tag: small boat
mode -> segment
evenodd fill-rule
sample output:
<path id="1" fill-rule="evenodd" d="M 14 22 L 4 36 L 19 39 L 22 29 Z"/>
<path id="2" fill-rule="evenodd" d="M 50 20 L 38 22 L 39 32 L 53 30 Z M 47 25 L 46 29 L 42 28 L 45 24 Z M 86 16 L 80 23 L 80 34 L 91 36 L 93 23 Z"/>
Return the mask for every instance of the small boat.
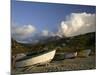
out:
<path id="1" fill-rule="evenodd" d="M 56 52 L 55 48 L 54 50 L 48 51 L 43 51 L 37 54 L 32 53 L 34 54 L 33 55 L 31 54 L 32 55 L 27 55 L 24 57 L 20 59 L 16 60 L 16 62 L 15 66 L 18 67 L 24 67 L 33 65 L 38 64 L 45 64 L 49 62 L 54 58 Z"/>
<path id="2" fill-rule="evenodd" d="M 77 52 L 67 52 L 69 53 L 65 53 L 65 58 L 70 59 L 71 58 L 75 58 L 77 56 Z"/>
<path id="3" fill-rule="evenodd" d="M 85 49 L 87 50 L 83 50 L 78 53 L 78 56 L 81 57 L 88 57 L 91 52 L 91 49 Z"/>

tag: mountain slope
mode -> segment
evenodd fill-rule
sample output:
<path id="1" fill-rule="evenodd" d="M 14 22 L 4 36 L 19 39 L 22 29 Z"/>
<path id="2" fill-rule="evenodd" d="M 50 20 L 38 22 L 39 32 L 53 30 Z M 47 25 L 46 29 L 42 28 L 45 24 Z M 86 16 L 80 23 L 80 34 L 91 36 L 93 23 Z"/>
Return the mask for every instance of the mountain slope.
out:
<path id="1" fill-rule="evenodd" d="M 56 36 L 57 37 L 50 37 L 44 40 L 43 40 L 36 44 L 25 44 L 19 43 L 12 39 L 12 53 L 15 54 L 25 52 L 29 52 L 33 51 L 31 52 L 35 51 L 36 52 L 40 50 L 43 50 L 44 48 L 53 49 L 57 47 L 58 47 L 60 48 L 56 51 L 61 52 L 65 51 L 63 52 L 70 51 L 78 51 L 86 49 L 92 49 L 93 52 L 95 52 L 95 48 L 96 40 L 95 42 L 96 38 L 95 40 L 96 36 L 95 38 L 96 33 L 94 32 L 90 33 L 89 33 L 76 36 L 72 37 L 66 37 L 60 38 Z"/>

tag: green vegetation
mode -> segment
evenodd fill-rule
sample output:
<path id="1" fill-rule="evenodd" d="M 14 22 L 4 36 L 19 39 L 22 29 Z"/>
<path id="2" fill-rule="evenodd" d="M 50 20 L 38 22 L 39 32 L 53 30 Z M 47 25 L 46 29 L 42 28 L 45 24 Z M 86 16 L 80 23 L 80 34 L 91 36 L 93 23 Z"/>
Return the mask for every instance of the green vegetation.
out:
<path id="1" fill-rule="evenodd" d="M 45 48 L 49 49 L 53 49 L 57 47 L 58 47 L 57 52 L 61 52 L 72 51 L 80 51 L 86 49 L 91 49 L 93 54 L 95 53 L 95 46 L 96 42 L 94 41 L 96 40 L 95 37 L 96 39 L 95 34 L 97 33 L 93 32 L 91 33 L 89 33 L 85 34 L 72 37 L 66 37 L 55 40 L 50 40 L 52 41 L 48 40 L 50 41 L 45 41 L 45 43 L 38 42 L 40 43 L 33 45 L 35 44 L 23 44 L 19 43 L 12 39 L 11 41 L 12 43 L 12 48 L 11 46 L 12 50 L 12 54 L 22 53 L 26 52 L 24 53 L 31 52 L 39 52 L 39 51 L 44 49 Z"/>

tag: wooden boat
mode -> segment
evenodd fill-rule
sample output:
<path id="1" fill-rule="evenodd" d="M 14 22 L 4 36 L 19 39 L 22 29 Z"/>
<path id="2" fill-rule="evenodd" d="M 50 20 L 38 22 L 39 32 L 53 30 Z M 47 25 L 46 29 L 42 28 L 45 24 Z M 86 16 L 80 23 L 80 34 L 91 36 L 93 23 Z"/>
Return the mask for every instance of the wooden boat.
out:
<path id="1" fill-rule="evenodd" d="M 70 58 L 75 58 L 77 56 L 77 52 L 67 52 L 69 53 L 65 53 L 65 58 L 69 59 Z"/>
<path id="2" fill-rule="evenodd" d="M 24 57 L 20 59 L 16 60 L 16 62 L 15 66 L 18 67 L 24 67 L 33 65 L 38 64 L 45 64 L 49 62 L 54 58 L 56 51 L 57 50 L 54 50 L 50 51 L 45 51 L 47 52 L 44 51 L 39 53 L 35 55 L 34 56 L 34 52 L 32 56 L 32 53 L 31 55 L 27 55 Z"/>
<path id="3" fill-rule="evenodd" d="M 91 49 L 86 49 L 88 50 L 83 50 L 78 53 L 78 56 L 81 57 L 88 57 L 91 52 Z"/>

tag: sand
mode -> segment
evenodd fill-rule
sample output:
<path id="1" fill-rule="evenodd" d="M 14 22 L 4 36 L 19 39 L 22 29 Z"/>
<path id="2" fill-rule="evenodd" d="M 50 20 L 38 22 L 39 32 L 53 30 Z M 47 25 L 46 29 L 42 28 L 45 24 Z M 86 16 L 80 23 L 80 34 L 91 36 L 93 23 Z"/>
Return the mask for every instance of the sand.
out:
<path id="1" fill-rule="evenodd" d="M 66 71 L 70 71 L 83 70 L 87 70 L 96 69 L 96 65 L 95 56 L 87 56 L 89 57 L 80 58 L 82 57 L 77 57 L 73 59 L 67 59 L 56 61 L 54 60 L 49 63 L 45 65 L 41 65 L 35 66 L 37 65 L 28 67 L 22 68 L 16 68 L 13 72 L 12 70 L 13 73 L 22 74 L 35 73 L 50 72 Z"/>

